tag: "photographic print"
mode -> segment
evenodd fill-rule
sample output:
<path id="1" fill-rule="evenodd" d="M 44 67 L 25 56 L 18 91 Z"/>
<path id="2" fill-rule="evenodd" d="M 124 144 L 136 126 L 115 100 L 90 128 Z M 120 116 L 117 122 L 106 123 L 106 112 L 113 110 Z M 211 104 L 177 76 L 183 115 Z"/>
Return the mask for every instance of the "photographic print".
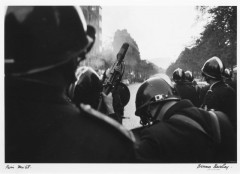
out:
<path id="1" fill-rule="evenodd" d="M 4 135 L 3 173 L 18 172 L 42 173 L 45 165 L 49 167 L 47 173 L 58 171 L 65 173 L 97 170 L 104 173 L 119 170 L 119 172 L 144 172 L 153 165 L 152 172 L 157 172 L 156 168 L 161 167 L 165 171 L 172 172 L 193 170 L 197 172 L 216 171 L 234 171 L 238 164 L 237 155 L 237 9 L 237 4 L 212 4 L 164 3 L 144 2 L 137 4 L 122 2 L 118 4 L 101 2 L 89 3 L 75 1 L 71 4 L 13 4 L 3 3 L 4 65 L 4 81 L 3 85 L 4 99 L 3 128 Z"/>

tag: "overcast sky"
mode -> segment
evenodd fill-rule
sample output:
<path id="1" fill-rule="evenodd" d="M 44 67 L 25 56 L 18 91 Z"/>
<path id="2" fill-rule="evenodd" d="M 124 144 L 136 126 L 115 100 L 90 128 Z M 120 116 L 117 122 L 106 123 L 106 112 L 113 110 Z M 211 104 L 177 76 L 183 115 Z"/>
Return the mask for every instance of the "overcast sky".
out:
<path id="1" fill-rule="evenodd" d="M 171 62 L 175 61 L 180 53 L 184 48 L 185 46 L 189 46 L 194 37 L 198 37 L 203 30 L 203 26 L 204 22 L 198 23 L 196 21 L 197 12 L 194 6 L 125 6 L 102 6 L 102 21 L 103 41 L 104 45 L 108 45 L 113 39 L 114 33 L 117 29 L 126 29 L 137 43 L 140 51 L 141 59 L 146 59 L 151 61 L 160 67 L 165 69 L 169 66 Z"/>

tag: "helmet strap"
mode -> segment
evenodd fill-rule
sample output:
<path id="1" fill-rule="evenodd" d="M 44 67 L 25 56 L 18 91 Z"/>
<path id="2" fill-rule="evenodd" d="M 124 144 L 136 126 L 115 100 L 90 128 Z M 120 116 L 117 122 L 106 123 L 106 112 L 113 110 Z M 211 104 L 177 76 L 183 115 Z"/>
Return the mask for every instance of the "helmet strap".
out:
<path id="1" fill-rule="evenodd" d="M 150 108 L 150 104 L 148 104 L 145 109 L 146 109 L 140 116 L 140 124 L 144 126 L 151 125 L 151 124 L 153 120 L 152 113 L 151 115 Z"/>
<path id="2" fill-rule="evenodd" d="M 165 118 L 164 118 L 166 114 L 166 113 L 169 109 L 171 107 L 178 102 L 176 101 L 168 101 L 164 103 L 159 114 L 158 115 L 156 119 L 162 121 L 160 120 L 165 120 Z"/>
<path id="3" fill-rule="evenodd" d="M 161 112 L 163 104 L 162 103 L 164 102 L 157 102 L 155 103 L 150 103 L 147 108 L 148 117 L 149 117 L 151 122 L 153 122 L 157 120 L 159 120 L 158 117 L 160 112 Z"/>

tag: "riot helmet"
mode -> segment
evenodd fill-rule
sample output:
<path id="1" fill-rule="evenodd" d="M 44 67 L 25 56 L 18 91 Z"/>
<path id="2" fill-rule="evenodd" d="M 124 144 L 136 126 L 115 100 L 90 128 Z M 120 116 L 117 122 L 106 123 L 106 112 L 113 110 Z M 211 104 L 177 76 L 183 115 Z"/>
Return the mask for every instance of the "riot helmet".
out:
<path id="1" fill-rule="evenodd" d="M 150 78 L 142 83 L 137 92 L 136 97 L 136 102 L 135 100 L 136 108 L 135 115 L 139 116 L 141 119 L 141 124 L 146 125 L 147 123 L 148 122 L 153 120 L 154 118 L 147 112 L 149 105 L 157 103 L 162 104 L 167 101 L 176 101 L 180 100 L 180 97 L 178 96 L 173 84 L 168 76 L 164 74 L 159 74 Z"/>
<path id="2" fill-rule="evenodd" d="M 194 78 L 191 71 L 186 71 L 185 74 L 185 80 L 191 82 L 192 82 Z"/>
<path id="3" fill-rule="evenodd" d="M 85 57 L 85 53 L 90 50 L 90 48 L 93 44 L 95 32 L 93 27 L 87 25 L 80 7 L 66 6 L 9 6 L 6 11 L 5 20 L 5 73 L 13 75 L 18 75 L 31 74 L 48 70 L 63 64 L 73 59 L 79 60 Z"/>
<path id="4" fill-rule="evenodd" d="M 130 93 L 129 89 L 124 83 L 120 82 L 117 86 L 116 85 L 113 91 L 112 89 L 112 93 L 118 93 L 121 101 L 122 105 L 125 106 L 127 105 L 130 99 Z"/>
<path id="5" fill-rule="evenodd" d="M 230 69 L 226 68 L 224 71 L 224 72 L 223 76 L 227 79 L 231 79 L 232 77 L 232 71 Z"/>
<path id="6" fill-rule="evenodd" d="M 177 68 L 173 73 L 173 77 L 172 77 L 174 82 L 179 82 L 184 80 L 185 79 L 185 75 L 184 71 L 180 68 Z"/>
<path id="7" fill-rule="evenodd" d="M 222 76 L 224 72 L 224 66 L 222 62 L 218 57 L 215 56 L 211 58 L 206 61 L 203 66 L 201 70 L 202 71 L 202 75 L 211 79 L 220 80 L 222 79 Z"/>
<path id="8" fill-rule="evenodd" d="M 99 101 L 100 94 L 102 90 L 102 85 L 99 76 L 96 72 L 95 70 L 94 70 L 90 67 L 82 66 L 84 67 L 79 67 L 76 72 L 77 81 L 74 84 L 70 85 L 69 92 L 68 90 L 68 95 L 73 102 L 74 102 L 78 107 L 80 103 L 88 104 L 92 106 L 92 107 L 96 109 Z"/>

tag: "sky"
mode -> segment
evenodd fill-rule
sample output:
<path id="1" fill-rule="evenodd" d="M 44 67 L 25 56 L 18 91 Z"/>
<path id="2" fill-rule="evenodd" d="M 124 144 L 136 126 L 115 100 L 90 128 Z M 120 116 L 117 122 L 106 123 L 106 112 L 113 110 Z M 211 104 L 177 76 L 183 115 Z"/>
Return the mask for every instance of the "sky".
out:
<path id="1" fill-rule="evenodd" d="M 107 47 L 113 39 L 114 33 L 117 29 L 127 29 L 128 32 L 138 45 L 140 53 L 141 59 L 146 59 L 165 69 L 170 65 L 170 63 L 175 61 L 181 52 L 185 47 L 190 45 L 194 38 L 199 37 L 199 35 L 203 30 L 203 26 L 205 23 L 205 21 L 200 22 L 196 22 L 197 11 L 195 10 L 195 6 L 164 6 L 153 6 L 102 6 L 102 32 L 103 46 Z"/>

